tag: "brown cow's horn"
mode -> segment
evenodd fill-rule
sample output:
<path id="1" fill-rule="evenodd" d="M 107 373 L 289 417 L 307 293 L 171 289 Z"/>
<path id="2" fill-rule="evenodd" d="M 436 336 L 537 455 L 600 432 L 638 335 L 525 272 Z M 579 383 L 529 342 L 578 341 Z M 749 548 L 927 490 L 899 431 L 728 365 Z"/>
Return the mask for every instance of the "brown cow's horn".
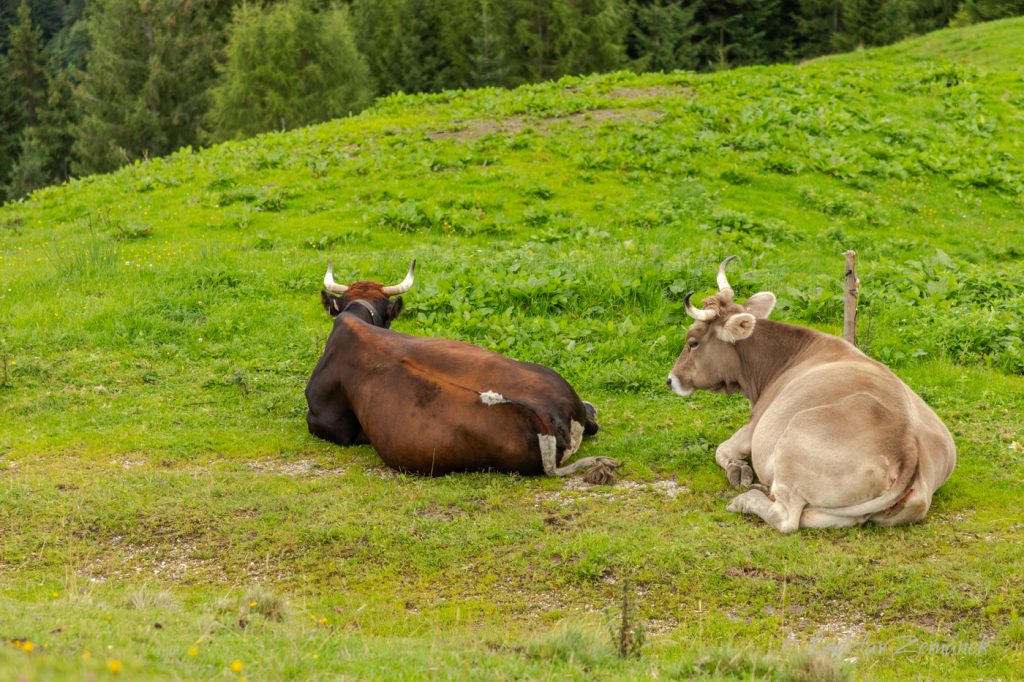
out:
<path id="1" fill-rule="evenodd" d="M 335 283 L 333 276 L 333 267 L 331 262 L 329 261 L 326 273 L 323 280 L 325 289 L 332 293 L 339 294 L 343 294 L 348 290 L 348 286 Z"/>
<path id="2" fill-rule="evenodd" d="M 720 264 L 717 275 L 717 281 L 720 292 L 726 289 L 732 289 L 726 275 L 726 268 L 730 262 L 736 259 L 736 256 L 730 256 L 723 260 Z"/>
<path id="3" fill-rule="evenodd" d="M 713 310 L 696 309 L 692 304 L 690 300 L 694 292 L 690 291 L 685 298 L 685 308 L 688 315 L 692 318 L 696 320 L 708 322 L 715 319 L 717 316 L 717 311 Z"/>
<path id="4" fill-rule="evenodd" d="M 405 279 L 399 284 L 390 286 L 386 286 L 382 288 L 383 293 L 388 296 L 392 296 L 402 294 L 411 289 L 414 279 L 414 271 L 416 263 L 415 258 L 411 264 Z"/>

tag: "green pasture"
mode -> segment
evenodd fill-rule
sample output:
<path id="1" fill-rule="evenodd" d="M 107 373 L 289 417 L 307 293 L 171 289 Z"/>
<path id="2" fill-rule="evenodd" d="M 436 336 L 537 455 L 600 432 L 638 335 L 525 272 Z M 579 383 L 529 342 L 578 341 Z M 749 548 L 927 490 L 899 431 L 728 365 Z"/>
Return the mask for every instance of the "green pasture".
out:
<path id="1" fill-rule="evenodd" d="M 618 679 L 1016 679 L 1024 659 L 1024 19 L 940 32 L 892 47 L 803 63 L 706 74 L 607 75 L 519 88 L 389 97 L 357 117 L 155 160 L 40 192 L 0 211 L 0 678 L 37 680 Z M 766 288 L 780 297 L 773 318 L 839 333 L 842 321 L 843 250 L 856 249 L 861 286 L 860 346 L 889 365 L 933 406 L 955 435 L 960 463 L 923 523 L 909 527 L 807 531 L 783 537 L 758 520 L 724 511 L 733 494 L 713 459 L 714 448 L 747 419 L 743 397 L 703 394 L 680 400 L 663 385 L 688 327 L 681 298 L 713 292 L 716 263 L 737 254 L 729 275 L 739 299 Z M 332 326 L 319 301 L 319 285 L 329 258 L 337 280 L 399 281 L 414 257 L 418 276 L 395 330 L 460 339 L 557 369 L 599 410 L 600 431 L 581 451 L 624 461 L 617 486 L 480 473 L 429 479 L 393 473 L 369 447 L 339 448 L 307 434 L 303 388 Z"/>

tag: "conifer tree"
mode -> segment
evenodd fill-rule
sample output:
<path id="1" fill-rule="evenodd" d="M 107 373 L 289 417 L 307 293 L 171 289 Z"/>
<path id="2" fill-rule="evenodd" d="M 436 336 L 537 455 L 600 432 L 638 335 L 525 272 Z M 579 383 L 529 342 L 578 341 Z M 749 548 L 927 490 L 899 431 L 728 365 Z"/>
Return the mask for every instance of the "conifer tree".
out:
<path id="1" fill-rule="evenodd" d="M 42 32 L 33 23 L 28 0 L 21 0 L 17 13 L 17 23 L 11 27 L 8 35 L 9 45 L 8 53 L 0 64 L 3 102 L 0 106 L 0 198 L 22 196 L 22 177 L 32 189 L 40 185 L 36 166 L 46 163 L 35 130 L 45 98 L 45 64 L 42 51 Z"/>
<path id="2" fill-rule="evenodd" d="M 61 28 L 65 0 L 29 0 L 28 5 L 34 26 L 39 30 L 44 44 L 50 36 Z M 24 0 L 0 0 L 0 53 L 5 53 L 10 44 L 10 35 L 19 23 L 19 10 Z"/>
<path id="3" fill-rule="evenodd" d="M 2 96 L 0 100 L 0 203 L 7 196 L 4 190 L 10 179 L 10 173 L 19 156 L 20 144 L 20 133 L 23 126 L 21 113 L 19 109 L 18 103 L 14 97 Z M 0 54 L 0 92 L 9 93 L 15 91 L 7 75 L 8 70 L 6 57 Z"/>
<path id="4" fill-rule="evenodd" d="M 800 47 L 800 38 L 796 29 L 798 16 L 800 11 L 800 0 L 778 0 L 777 4 L 772 11 L 764 15 L 765 31 L 763 42 L 764 60 L 768 62 L 791 61 L 799 55 Z"/>
<path id="5" fill-rule="evenodd" d="M 21 133 L 18 145 L 18 158 L 10 172 L 10 177 L 5 192 L 8 198 L 17 198 L 25 195 L 35 190 L 52 184 L 47 169 L 50 159 L 48 151 L 40 137 L 36 126 L 28 126 Z"/>
<path id="6" fill-rule="evenodd" d="M 445 82 L 444 73 L 446 66 L 439 40 L 442 26 L 441 17 L 445 10 L 445 0 L 436 3 L 423 0 L 356 0 L 353 6 L 353 22 L 360 51 L 365 55 L 379 93 L 436 91 L 450 84 Z"/>
<path id="7" fill-rule="evenodd" d="M 494 16 L 493 5 L 495 0 L 428 0 L 430 14 L 436 18 L 437 34 L 436 43 L 439 66 L 434 78 L 433 87 L 438 90 L 472 87 L 476 83 L 475 76 L 477 61 L 477 50 L 480 43 L 480 33 L 483 28 L 481 19 L 484 4 L 492 5 L 488 9 L 492 25 Z M 490 26 L 492 37 L 497 37 L 496 26 Z"/>
<path id="8" fill-rule="evenodd" d="M 441 23 L 439 13 L 433 3 L 422 0 L 405 0 L 400 4 L 398 46 L 407 81 L 403 90 L 411 92 L 429 92 L 438 91 L 444 88 L 443 74 L 445 65 L 439 40 Z"/>
<path id="9" fill-rule="evenodd" d="M 42 33 L 32 22 L 31 13 L 27 0 L 22 0 L 18 10 L 18 22 L 12 29 L 9 36 L 10 46 L 7 56 L 7 79 L 11 88 L 10 92 L 20 108 L 20 118 L 22 126 L 33 126 L 38 122 L 39 110 L 45 99 L 45 63 L 42 51 Z"/>
<path id="10" fill-rule="evenodd" d="M 631 68 L 637 71 L 670 71 L 680 69 L 696 69 L 699 65 L 698 57 L 701 46 L 701 28 L 695 19 L 699 0 L 692 0 L 686 3 L 675 0 L 644 0 L 633 3 L 629 34 L 627 40 L 627 52 L 631 61 Z"/>
<path id="11" fill-rule="evenodd" d="M 627 11 L 620 0 L 552 0 L 552 29 L 557 75 L 580 74 L 616 70 L 626 64 L 625 45 Z"/>
<path id="12" fill-rule="evenodd" d="M 557 74 L 554 46 L 553 24 L 553 14 L 550 0 L 507 0 L 503 4 L 503 15 L 502 23 L 507 27 L 508 35 L 506 50 L 508 69 L 508 84 L 513 86 L 550 79 Z"/>
<path id="13" fill-rule="evenodd" d="M 495 8 L 494 0 L 480 0 L 479 10 L 476 19 L 476 30 L 472 36 L 472 54 L 471 81 L 474 86 L 497 86 L 506 84 L 508 72 L 503 38 L 498 22 L 499 16 Z"/>
<path id="14" fill-rule="evenodd" d="M 266 131 L 292 128 L 352 113 L 368 105 L 372 96 L 368 66 L 356 47 L 346 8 L 314 12 L 308 0 L 287 0 L 283 3 L 264 9 L 257 5 L 245 3 L 237 8 L 232 22 L 226 51 L 227 61 L 219 82 L 212 91 L 213 103 L 209 118 L 214 141 L 250 136 Z"/>
<path id="15" fill-rule="evenodd" d="M 899 38 L 913 34 L 921 34 L 948 27 L 962 4 L 960 0 L 915 0 L 908 2 L 904 17 L 906 24 L 899 32 Z M 1024 0 L 1021 0 L 1021 9 L 1024 10 Z"/>
<path id="16" fill-rule="evenodd" d="M 797 43 L 794 50 L 794 57 L 810 57 L 825 54 L 834 50 L 834 39 L 841 29 L 840 16 L 841 0 L 799 0 L 797 10 L 794 16 Z"/>
<path id="17" fill-rule="evenodd" d="M 963 4 L 964 9 L 972 21 L 976 22 L 993 20 L 1013 16 L 1024 15 L 1024 0 L 966 0 Z"/>
<path id="18" fill-rule="evenodd" d="M 44 34 L 45 50 L 48 54 L 51 62 L 55 59 L 60 68 L 72 67 L 79 70 L 84 70 L 86 61 L 86 55 L 90 49 L 85 13 L 86 9 L 86 0 L 56 0 L 62 5 L 61 26 L 48 41 Z"/>
<path id="19" fill-rule="evenodd" d="M 46 104 L 41 113 L 38 129 L 38 137 L 47 156 L 46 173 L 51 182 L 62 182 L 68 180 L 72 175 L 74 133 L 78 118 L 73 92 L 73 85 L 67 69 L 60 68 L 57 58 L 50 61 L 48 80 L 48 91 Z"/>
<path id="20" fill-rule="evenodd" d="M 103 172 L 137 159 L 161 155 L 198 142 L 199 123 L 208 106 L 207 90 L 215 75 L 214 55 L 220 37 L 210 28 L 208 14 L 211 0 L 95 0 L 88 20 L 89 34 L 93 45 L 81 85 L 76 89 L 76 97 L 84 114 L 76 130 L 75 152 L 80 159 L 73 170 L 82 173 Z"/>
<path id="21" fill-rule="evenodd" d="M 35 125 L 25 126 L 16 138 L 15 153 L 4 180 L 2 195 L 6 194 L 7 198 L 17 198 L 42 187 L 69 179 L 71 172 L 71 161 L 75 112 L 70 81 L 66 71 L 58 68 L 56 60 L 52 60 L 47 72 L 48 90 L 47 100 L 39 110 L 38 121 Z"/>
<path id="22" fill-rule="evenodd" d="M 355 0 L 352 7 L 352 22 L 358 48 L 365 57 L 374 82 L 376 93 L 387 94 L 401 89 L 402 69 L 401 65 L 395 66 L 397 52 L 396 47 L 398 39 L 396 35 L 399 30 L 399 3 L 392 0 Z"/>
<path id="23" fill-rule="evenodd" d="M 907 33 L 900 33 L 900 27 L 906 24 L 903 14 L 905 7 L 903 0 L 841 0 L 841 26 L 833 39 L 833 48 L 843 51 L 893 42 Z"/>
<path id="24" fill-rule="evenodd" d="M 708 67 L 717 69 L 775 61 L 781 58 L 769 52 L 766 39 L 770 25 L 779 18 L 780 0 L 710 0 L 703 3 L 696 16 L 702 26 L 707 40 L 703 45 L 702 60 Z"/>

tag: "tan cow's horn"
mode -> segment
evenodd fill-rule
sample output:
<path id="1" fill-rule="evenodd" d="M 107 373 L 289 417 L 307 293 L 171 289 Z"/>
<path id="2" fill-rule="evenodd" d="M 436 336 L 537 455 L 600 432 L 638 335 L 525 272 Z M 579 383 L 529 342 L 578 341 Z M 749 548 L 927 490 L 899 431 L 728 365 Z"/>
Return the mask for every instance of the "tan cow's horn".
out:
<path id="1" fill-rule="evenodd" d="M 694 307 L 690 300 L 694 292 L 690 291 L 685 298 L 685 308 L 688 315 L 692 318 L 696 320 L 708 322 L 714 320 L 717 316 L 717 311 L 713 310 L 698 309 Z"/>
<path id="2" fill-rule="evenodd" d="M 726 268 L 730 262 L 736 259 L 736 256 L 730 256 L 723 260 L 720 264 L 717 275 L 717 283 L 720 291 L 727 289 L 732 289 L 726 275 Z"/>
<path id="3" fill-rule="evenodd" d="M 416 260 L 414 259 L 411 264 L 405 279 L 400 283 L 396 285 L 382 287 L 383 293 L 388 296 L 392 296 L 402 294 L 410 290 L 413 285 Z"/>
<path id="4" fill-rule="evenodd" d="M 325 289 L 332 293 L 339 294 L 344 294 L 348 288 L 346 285 L 336 284 L 333 278 L 333 267 L 331 262 L 329 261 L 326 273 L 323 281 Z"/>

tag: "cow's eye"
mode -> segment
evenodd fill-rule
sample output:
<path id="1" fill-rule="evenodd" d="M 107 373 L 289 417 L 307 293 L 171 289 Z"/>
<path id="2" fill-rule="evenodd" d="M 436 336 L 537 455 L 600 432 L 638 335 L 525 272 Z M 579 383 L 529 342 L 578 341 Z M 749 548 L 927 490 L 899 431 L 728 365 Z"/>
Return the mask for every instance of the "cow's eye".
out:
<path id="1" fill-rule="evenodd" d="M 691 349 L 695 349 L 699 344 L 699 340 L 695 339 L 692 338 L 687 341 L 687 346 Z"/>

